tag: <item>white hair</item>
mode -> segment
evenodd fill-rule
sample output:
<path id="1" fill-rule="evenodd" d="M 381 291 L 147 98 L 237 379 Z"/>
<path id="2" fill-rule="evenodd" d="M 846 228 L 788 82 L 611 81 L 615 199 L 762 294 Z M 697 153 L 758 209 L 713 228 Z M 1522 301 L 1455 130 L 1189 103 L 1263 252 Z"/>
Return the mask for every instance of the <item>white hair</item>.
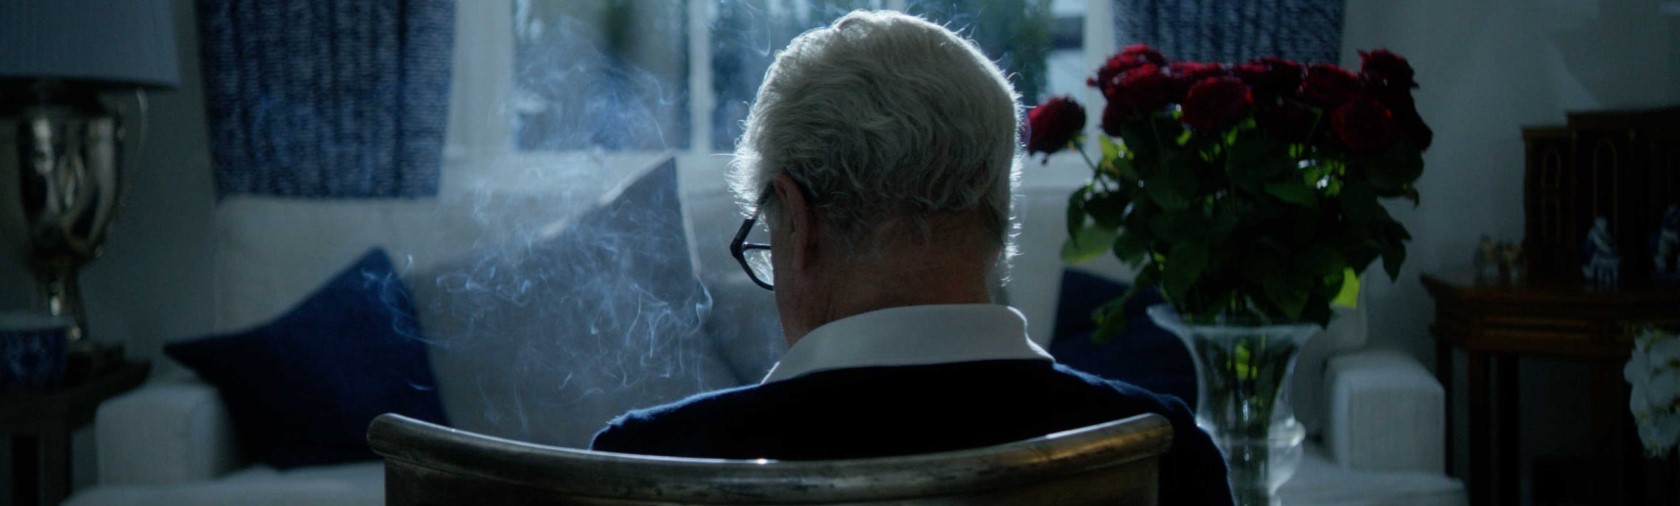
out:
<path id="1" fill-rule="evenodd" d="M 850 246 L 873 247 L 868 238 L 881 226 L 905 217 L 929 233 L 927 218 L 977 210 L 986 232 L 994 234 L 1005 261 L 1014 252 L 1011 201 L 1020 173 L 1018 96 L 999 68 L 969 40 L 921 18 L 890 11 L 854 11 L 825 28 L 811 30 L 794 39 L 769 68 L 735 150 L 730 177 L 731 188 L 743 207 L 752 212 L 777 175 L 786 174 L 801 186 L 819 217 L 836 228 Z M 769 198 L 764 204 L 773 215 L 779 203 Z"/>

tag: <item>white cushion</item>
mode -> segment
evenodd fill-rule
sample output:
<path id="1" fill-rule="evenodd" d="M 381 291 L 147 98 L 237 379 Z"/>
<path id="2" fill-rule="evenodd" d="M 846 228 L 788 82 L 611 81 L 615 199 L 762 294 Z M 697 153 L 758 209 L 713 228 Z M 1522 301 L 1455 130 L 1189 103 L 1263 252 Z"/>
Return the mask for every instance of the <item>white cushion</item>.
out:
<path id="1" fill-rule="evenodd" d="M 261 324 L 285 312 L 372 247 L 384 247 L 400 272 L 406 272 L 416 263 L 433 263 L 440 259 L 463 255 L 475 239 L 468 214 L 455 213 L 431 200 L 334 200 L 233 196 L 224 200 L 216 210 L 214 291 L 216 304 L 214 330 L 225 333 Z"/>
<path id="2" fill-rule="evenodd" d="M 1439 474 L 1444 470 L 1444 390 L 1432 375 L 1410 356 L 1402 352 L 1374 350 L 1342 355 L 1330 360 L 1324 380 L 1329 387 L 1325 440 L 1335 460 L 1343 466 L 1369 471 L 1412 471 Z"/>
<path id="3" fill-rule="evenodd" d="M 192 377 L 155 380 L 141 388 L 102 403 L 97 411 L 95 428 L 100 482 L 110 484 L 165 484 L 197 481 L 213 478 L 240 464 L 232 423 L 216 389 Z"/>
<path id="4" fill-rule="evenodd" d="M 1281 485 L 1278 494 L 1282 504 L 1293 506 L 1462 506 L 1468 503 L 1463 483 L 1438 472 L 1378 472 L 1350 469 L 1340 466 L 1328 459 L 1324 449 L 1315 444 L 1308 444 L 1299 468 L 1292 478 Z"/>
<path id="5" fill-rule="evenodd" d="M 173 485 L 101 485 L 74 494 L 64 505 L 71 506 L 125 505 L 130 506 L 221 506 L 230 505 L 253 506 L 378 506 L 384 504 L 383 464 L 379 462 L 361 462 L 349 464 L 298 468 L 282 472 L 266 466 L 254 466 L 231 474 L 220 479 Z"/>
<path id="6" fill-rule="evenodd" d="M 554 228 L 536 227 L 520 242 L 484 246 L 466 258 L 415 272 L 411 286 L 423 333 L 430 341 L 430 356 L 451 426 L 485 435 L 558 446 L 585 447 L 608 420 L 631 409 L 672 402 L 695 393 L 739 385 L 701 331 L 712 304 L 693 273 L 674 166 L 664 166 L 628 179 L 635 184 L 606 194 L 611 200 Z M 522 222 L 506 223 L 517 231 Z"/>

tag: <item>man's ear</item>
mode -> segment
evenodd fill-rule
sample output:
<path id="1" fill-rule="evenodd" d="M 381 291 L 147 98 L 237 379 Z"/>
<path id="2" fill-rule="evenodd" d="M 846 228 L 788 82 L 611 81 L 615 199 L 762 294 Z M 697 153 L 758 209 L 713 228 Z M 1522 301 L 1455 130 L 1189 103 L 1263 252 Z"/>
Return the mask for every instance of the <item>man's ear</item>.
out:
<path id="1" fill-rule="evenodd" d="M 776 222 L 780 225 L 788 227 L 787 236 L 792 242 L 788 251 L 793 253 L 792 264 L 796 269 L 806 270 L 816 258 L 819 237 L 816 229 L 815 214 L 799 185 L 785 174 L 781 174 L 772 179 L 772 185 L 781 205 L 781 215 Z"/>

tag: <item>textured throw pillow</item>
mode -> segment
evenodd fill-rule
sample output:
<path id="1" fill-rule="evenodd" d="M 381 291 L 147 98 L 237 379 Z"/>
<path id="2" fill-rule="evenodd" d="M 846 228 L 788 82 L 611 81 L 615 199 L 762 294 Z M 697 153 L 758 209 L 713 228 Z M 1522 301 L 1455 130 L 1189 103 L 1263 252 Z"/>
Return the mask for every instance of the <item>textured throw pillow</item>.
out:
<path id="1" fill-rule="evenodd" d="M 483 243 L 472 258 L 412 275 L 417 304 L 432 343 L 443 402 L 456 428 L 493 436 L 559 446 L 585 447 L 606 421 L 630 409 L 678 400 L 690 394 L 737 384 L 701 330 L 713 302 L 695 277 L 673 162 L 666 161 L 608 195 L 601 205 L 554 223 L 535 222 L 528 216 L 497 216 L 496 230 L 526 232 L 505 243 Z M 598 178 L 579 177 L 579 186 Z"/>
<path id="2" fill-rule="evenodd" d="M 1095 327 L 1090 315 L 1100 306 L 1126 292 L 1128 285 L 1076 270 L 1064 270 L 1058 302 L 1054 336 L 1049 351 L 1057 361 L 1076 369 L 1107 378 L 1125 381 L 1158 393 L 1178 396 L 1194 409 L 1197 394 L 1194 364 L 1186 348 L 1176 336 L 1154 324 L 1145 312 L 1149 306 L 1165 302 L 1157 290 L 1144 289 L 1124 305 L 1127 316 L 1126 328 L 1102 344 L 1091 340 Z"/>
<path id="3" fill-rule="evenodd" d="M 164 352 L 218 388 L 229 411 L 242 445 L 251 457 L 280 469 L 376 458 L 366 444 L 365 431 L 372 418 L 387 411 L 442 424 L 445 419 L 408 291 L 399 281 L 384 250 L 373 249 L 294 308 L 270 323 L 242 332 L 168 344 Z"/>

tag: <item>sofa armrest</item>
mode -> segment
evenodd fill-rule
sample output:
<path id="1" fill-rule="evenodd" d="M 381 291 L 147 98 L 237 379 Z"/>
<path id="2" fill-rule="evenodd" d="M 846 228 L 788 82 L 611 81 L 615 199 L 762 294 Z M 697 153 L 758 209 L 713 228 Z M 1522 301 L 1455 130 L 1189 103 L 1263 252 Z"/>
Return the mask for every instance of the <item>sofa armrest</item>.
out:
<path id="1" fill-rule="evenodd" d="M 230 418 L 215 388 L 193 377 L 157 381 L 106 402 L 99 407 L 95 424 L 99 477 L 101 484 L 164 484 L 208 480 L 216 477 L 242 464 Z"/>
<path id="2" fill-rule="evenodd" d="M 1360 351 L 1330 358 L 1325 371 L 1328 404 L 1325 437 L 1332 459 L 1346 468 L 1375 471 L 1414 471 L 1434 473 L 1444 473 L 1445 410 L 1443 388 L 1429 372 L 1411 356 L 1395 351 Z"/>

